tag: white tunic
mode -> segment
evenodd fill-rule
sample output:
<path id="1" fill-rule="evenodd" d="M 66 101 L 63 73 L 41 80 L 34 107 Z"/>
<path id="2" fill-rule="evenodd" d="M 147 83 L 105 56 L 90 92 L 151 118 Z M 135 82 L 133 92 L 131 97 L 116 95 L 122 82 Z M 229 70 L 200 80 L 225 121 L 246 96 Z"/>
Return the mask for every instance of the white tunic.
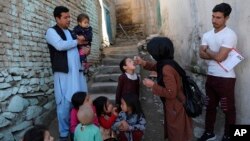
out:
<path id="1" fill-rule="evenodd" d="M 201 45 L 209 46 L 209 50 L 210 49 L 215 52 L 219 52 L 219 51 L 221 47 L 230 48 L 236 48 L 237 42 L 237 37 L 234 31 L 227 27 L 216 33 L 214 29 L 204 34 L 202 39 L 202 43 Z M 234 69 L 228 72 L 223 69 L 215 60 L 209 60 L 208 63 L 208 74 L 214 76 L 222 77 L 227 78 L 235 78 L 235 74 Z"/>
<path id="2" fill-rule="evenodd" d="M 63 97 L 64 97 L 70 102 L 73 94 L 78 91 L 83 91 L 87 92 L 87 87 L 86 78 L 84 77 L 83 72 L 79 72 L 79 70 L 83 70 L 82 65 L 81 67 L 79 55 L 77 47 L 77 41 L 72 39 L 71 35 L 69 31 L 65 29 L 63 30 L 65 35 L 68 41 L 64 41 L 57 33 L 53 28 L 49 28 L 45 36 L 47 42 L 53 46 L 58 50 L 60 51 L 65 50 L 67 50 L 68 63 L 68 67 L 69 71 L 68 73 L 56 72 L 55 72 L 53 76 L 54 78 L 54 84 L 56 103 L 58 104 L 60 103 Z"/>

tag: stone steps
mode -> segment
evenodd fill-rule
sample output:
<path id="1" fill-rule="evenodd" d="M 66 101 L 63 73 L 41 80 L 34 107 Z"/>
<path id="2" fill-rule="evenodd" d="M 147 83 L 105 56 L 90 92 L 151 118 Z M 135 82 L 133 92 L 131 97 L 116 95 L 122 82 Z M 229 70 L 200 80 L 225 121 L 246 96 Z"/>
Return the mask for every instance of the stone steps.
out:
<path id="1" fill-rule="evenodd" d="M 122 74 L 118 73 L 113 73 L 115 74 L 98 74 L 93 78 L 93 82 L 117 82 L 118 81 L 118 77 Z"/>
<path id="2" fill-rule="evenodd" d="M 99 93 L 97 94 L 102 93 L 112 93 L 114 94 L 116 92 L 117 82 L 96 82 L 92 83 L 92 84 L 89 89 L 89 93 Z"/>
<path id="3" fill-rule="evenodd" d="M 110 74 L 117 73 L 121 73 L 120 69 L 118 65 L 108 66 L 103 66 L 105 65 L 101 66 L 99 70 L 100 70 L 99 74 Z"/>
<path id="4" fill-rule="evenodd" d="M 107 58 L 115 59 L 116 58 L 121 58 L 122 59 L 126 57 L 132 58 L 138 54 L 130 54 L 124 53 L 122 54 L 104 54 L 104 57 Z"/>

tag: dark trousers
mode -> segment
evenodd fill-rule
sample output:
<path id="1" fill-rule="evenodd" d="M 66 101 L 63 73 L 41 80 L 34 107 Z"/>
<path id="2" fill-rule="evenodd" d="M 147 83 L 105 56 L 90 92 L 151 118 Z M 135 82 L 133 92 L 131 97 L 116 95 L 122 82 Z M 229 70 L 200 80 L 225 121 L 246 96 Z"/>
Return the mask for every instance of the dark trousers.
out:
<path id="1" fill-rule="evenodd" d="M 225 115 L 225 124 L 224 133 L 225 135 L 229 135 L 229 125 L 234 124 L 235 124 L 236 117 L 235 102 L 234 94 L 236 78 L 225 78 L 212 76 L 208 75 L 207 77 L 206 86 L 206 96 L 207 94 L 206 101 L 206 110 L 205 127 L 205 131 L 208 132 L 213 132 L 216 118 L 216 110 L 219 103 Z"/>
<path id="2" fill-rule="evenodd" d="M 143 136 L 143 132 L 139 130 L 135 130 L 137 131 L 132 131 L 132 135 L 131 133 L 133 140 L 134 141 L 141 141 Z M 126 132 L 120 132 L 118 136 L 119 141 L 129 141 L 126 136 L 125 133 Z"/>

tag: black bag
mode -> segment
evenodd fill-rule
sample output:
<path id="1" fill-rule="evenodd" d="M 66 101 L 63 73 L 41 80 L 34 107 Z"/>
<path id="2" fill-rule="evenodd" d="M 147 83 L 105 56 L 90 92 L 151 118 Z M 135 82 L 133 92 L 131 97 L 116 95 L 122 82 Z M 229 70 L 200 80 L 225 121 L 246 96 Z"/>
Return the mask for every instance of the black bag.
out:
<path id="1" fill-rule="evenodd" d="M 203 95 L 201 91 L 197 85 L 195 81 L 188 76 L 184 75 L 186 76 L 182 76 L 182 80 L 183 86 L 184 95 L 186 96 L 186 100 L 184 104 L 184 107 L 188 116 L 193 118 L 198 116 L 202 114 L 202 111 L 204 103 L 204 99 Z"/>
<path id="2" fill-rule="evenodd" d="M 162 70 L 164 66 L 165 65 L 169 65 L 173 67 L 180 75 L 182 77 L 183 91 L 186 98 L 186 100 L 183 104 L 186 112 L 188 116 L 193 118 L 198 116 L 202 114 L 202 110 L 204 105 L 204 99 L 203 94 L 199 88 L 194 80 L 188 76 L 186 74 L 185 70 L 180 67 L 178 63 L 173 60 L 163 60 L 157 64 L 157 73 L 159 74 L 157 78 L 158 80 L 158 84 L 162 85 L 160 86 L 165 86 L 163 82 L 163 77 Z"/>

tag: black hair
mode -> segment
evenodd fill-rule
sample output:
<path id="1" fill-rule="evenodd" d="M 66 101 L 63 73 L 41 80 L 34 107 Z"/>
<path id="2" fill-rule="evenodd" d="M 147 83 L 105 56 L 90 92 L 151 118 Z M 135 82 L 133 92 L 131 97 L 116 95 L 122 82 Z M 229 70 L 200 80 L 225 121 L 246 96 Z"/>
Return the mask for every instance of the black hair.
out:
<path id="1" fill-rule="evenodd" d="M 79 108 L 84 102 L 87 95 L 87 93 L 85 92 L 78 92 L 74 93 L 74 94 L 71 99 L 71 101 L 75 109 L 79 109 Z"/>
<path id="2" fill-rule="evenodd" d="M 229 16 L 232 10 L 231 6 L 229 4 L 225 3 L 223 3 L 216 5 L 213 9 L 212 11 L 215 12 L 221 12 L 224 14 L 224 18 L 225 17 Z"/>
<path id="3" fill-rule="evenodd" d="M 122 67 L 126 66 L 126 60 L 129 58 L 127 57 L 126 57 L 122 59 L 119 65 L 120 66 L 120 70 L 124 73 L 126 72 L 124 68 Z"/>
<path id="4" fill-rule="evenodd" d="M 147 50 L 149 53 L 157 62 L 160 61 L 168 59 L 172 60 L 173 58 L 174 60 L 174 47 L 172 42 L 169 38 L 165 37 L 155 37 L 149 41 L 147 45 Z"/>
<path id="5" fill-rule="evenodd" d="M 107 104 L 108 98 L 104 96 L 99 96 L 101 97 L 97 97 L 93 102 L 94 107 L 95 105 L 97 117 L 99 117 L 103 114 L 105 114 L 104 107 L 107 109 Z"/>
<path id="6" fill-rule="evenodd" d="M 58 17 L 59 19 L 61 17 L 61 13 L 65 13 L 69 12 L 69 9 L 66 7 L 62 6 L 59 6 L 55 7 L 53 14 L 54 14 L 54 18 Z"/>
<path id="7" fill-rule="evenodd" d="M 127 105 L 127 107 L 130 107 L 132 111 L 133 114 L 137 114 L 139 118 L 140 117 L 143 116 L 144 118 L 144 114 L 142 110 L 140 102 L 137 95 L 133 93 L 126 93 L 128 94 L 124 94 L 122 97 L 122 98 L 125 102 Z"/>
<path id="8" fill-rule="evenodd" d="M 89 20 L 89 16 L 87 14 L 81 13 L 83 14 L 78 15 L 77 20 L 78 23 L 83 21 L 85 19 Z"/>
<path id="9" fill-rule="evenodd" d="M 46 126 L 42 125 L 35 125 L 35 126 L 25 132 L 24 136 L 22 141 L 44 141 L 44 136 L 46 131 L 48 131 L 48 128 Z"/>

